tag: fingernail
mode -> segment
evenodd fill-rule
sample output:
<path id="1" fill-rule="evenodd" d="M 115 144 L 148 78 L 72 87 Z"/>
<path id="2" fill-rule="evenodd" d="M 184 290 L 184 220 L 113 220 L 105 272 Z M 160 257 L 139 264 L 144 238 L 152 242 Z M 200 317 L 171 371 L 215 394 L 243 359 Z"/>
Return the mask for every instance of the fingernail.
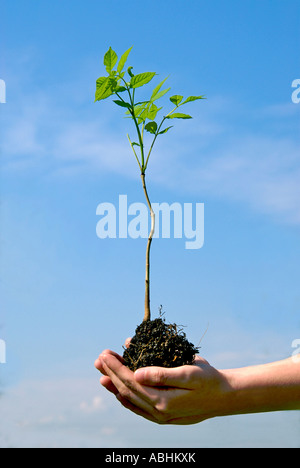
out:
<path id="1" fill-rule="evenodd" d="M 144 373 L 145 375 L 144 369 L 137 369 L 134 374 L 135 378 L 137 378 L 139 380 L 143 380 L 144 378 Z"/>
<path id="2" fill-rule="evenodd" d="M 102 366 L 103 360 L 102 361 L 102 356 L 99 356 L 98 361 L 99 365 Z"/>

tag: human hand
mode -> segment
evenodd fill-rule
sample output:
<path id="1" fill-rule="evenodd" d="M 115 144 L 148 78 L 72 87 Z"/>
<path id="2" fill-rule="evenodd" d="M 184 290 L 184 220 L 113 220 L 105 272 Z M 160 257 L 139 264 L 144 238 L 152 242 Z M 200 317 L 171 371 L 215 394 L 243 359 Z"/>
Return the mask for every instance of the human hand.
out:
<path id="1" fill-rule="evenodd" d="M 105 350 L 95 362 L 95 366 L 103 375 L 99 381 L 106 389 L 113 393 L 123 406 L 138 415 L 159 424 L 194 424 L 213 417 L 223 415 L 226 406 L 225 399 L 230 389 L 228 381 L 222 373 L 211 366 L 206 360 L 197 356 L 194 364 L 175 368 L 147 367 L 133 372 L 124 365 L 123 358 L 113 351 Z"/>

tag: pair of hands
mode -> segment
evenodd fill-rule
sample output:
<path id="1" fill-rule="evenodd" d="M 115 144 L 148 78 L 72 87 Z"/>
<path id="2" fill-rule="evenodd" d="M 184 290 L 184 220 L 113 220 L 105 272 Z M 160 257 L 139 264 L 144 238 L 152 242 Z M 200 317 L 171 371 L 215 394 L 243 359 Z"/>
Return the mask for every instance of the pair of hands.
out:
<path id="1" fill-rule="evenodd" d="M 222 415 L 224 406 L 224 397 L 231 387 L 223 373 L 210 366 L 208 362 L 202 358 L 197 356 L 194 364 L 170 369 L 158 367 L 150 367 L 139 369 L 135 372 L 126 367 L 121 356 L 110 350 L 105 350 L 95 362 L 95 366 L 103 375 L 100 380 L 101 385 L 115 395 L 119 402 L 126 408 L 138 415 L 158 424 L 178 424 L 182 425 L 198 423 L 206 419 Z M 124 344 L 128 347 L 130 343 L 130 339 Z"/>

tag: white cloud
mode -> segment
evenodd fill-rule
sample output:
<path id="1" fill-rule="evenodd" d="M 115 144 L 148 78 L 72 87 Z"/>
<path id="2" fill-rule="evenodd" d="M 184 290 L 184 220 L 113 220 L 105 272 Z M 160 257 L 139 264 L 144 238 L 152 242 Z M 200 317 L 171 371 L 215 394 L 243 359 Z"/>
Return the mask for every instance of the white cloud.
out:
<path id="1" fill-rule="evenodd" d="M 67 163 L 71 165 L 82 164 L 87 171 L 99 171 L 100 174 L 104 172 L 110 172 L 121 173 L 127 176 L 134 174 L 137 167 L 133 155 L 126 139 L 126 134 L 122 137 L 111 134 L 108 130 L 105 125 L 92 122 L 69 122 L 63 126 L 60 132 L 55 135 L 53 142 L 52 155 L 56 160 L 58 166 L 62 166 Z"/>
<path id="2" fill-rule="evenodd" d="M 83 401 L 81 402 L 79 406 L 80 410 L 84 412 L 85 413 L 91 413 L 98 412 L 106 408 L 105 403 L 105 402 L 103 397 L 99 396 L 94 396 L 96 397 L 93 397 L 91 402 Z"/>

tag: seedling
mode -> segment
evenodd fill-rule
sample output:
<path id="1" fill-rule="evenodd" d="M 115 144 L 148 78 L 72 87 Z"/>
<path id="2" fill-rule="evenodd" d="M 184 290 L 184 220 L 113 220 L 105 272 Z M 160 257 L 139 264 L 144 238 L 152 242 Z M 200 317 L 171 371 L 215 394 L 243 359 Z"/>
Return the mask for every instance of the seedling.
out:
<path id="1" fill-rule="evenodd" d="M 183 106 L 191 102 L 204 99 L 204 96 L 191 96 L 185 99 L 182 95 L 173 95 L 169 99 L 173 107 L 168 113 L 164 113 L 162 117 L 157 117 L 164 107 L 158 107 L 157 102 L 169 92 L 171 88 L 163 88 L 168 77 L 161 81 L 153 90 L 149 100 L 137 100 L 137 90 L 149 84 L 157 74 L 153 72 L 145 72 L 134 75 L 132 65 L 124 71 L 132 47 L 123 54 L 119 61 L 116 52 L 110 47 L 104 57 L 104 65 L 108 76 L 98 78 L 96 85 L 95 102 L 104 100 L 112 96 L 116 98 L 113 102 L 125 110 L 125 116 L 132 119 L 136 135 L 136 141 L 127 136 L 139 168 L 144 192 L 151 217 L 151 228 L 147 243 L 146 256 L 145 293 L 144 316 L 143 322 L 139 328 L 141 334 L 148 335 L 147 343 L 143 342 L 138 352 L 138 358 L 133 364 L 133 358 L 129 355 L 129 361 L 134 369 L 138 366 L 145 365 L 145 350 L 149 351 L 149 334 L 153 337 L 156 332 L 156 347 L 161 349 L 158 354 L 162 355 L 161 335 L 167 336 L 174 342 L 177 354 L 172 356 L 172 366 L 180 364 L 178 344 L 178 337 L 185 339 L 185 334 L 174 325 L 166 325 L 161 317 L 151 322 L 150 299 L 150 250 L 155 228 L 155 216 L 147 190 L 145 175 L 148 167 L 150 157 L 158 137 L 167 133 L 174 126 L 167 124 L 176 119 L 192 119 L 190 115 L 177 111 Z M 150 143 L 146 149 L 145 132 L 150 133 Z M 137 340 L 133 338 L 129 349 L 137 348 Z M 198 351 L 191 345 L 189 351 L 194 354 Z M 157 360 L 152 359 L 150 365 L 159 365 Z M 191 361 L 190 358 L 184 361 Z M 163 331 L 162 326 L 166 327 Z M 170 342 L 167 347 L 170 348 Z"/>

